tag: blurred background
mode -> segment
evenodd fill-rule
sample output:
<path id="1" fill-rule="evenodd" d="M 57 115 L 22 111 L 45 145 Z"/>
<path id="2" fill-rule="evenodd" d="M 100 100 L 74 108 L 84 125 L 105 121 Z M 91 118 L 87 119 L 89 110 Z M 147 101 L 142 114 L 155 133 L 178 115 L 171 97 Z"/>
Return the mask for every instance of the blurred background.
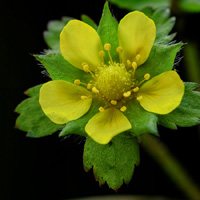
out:
<path id="1" fill-rule="evenodd" d="M 122 186 L 117 193 L 106 186 L 99 187 L 98 182 L 95 181 L 92 171 L 86 173 L 83 168 L 82 161 L 82 156 L 84 143 L 84 139 L 71 136 L 66 139 L 58 138 L 56 134 L 46 137 L 37 139 L 27 138 L 25 133 L 14 128 L 16 119 L 18 114 L 14 113 L 15 107 L 27 97 L 22 93 L 31 87 L 44 82 L 47 80 L 41 73 L 42 70 L 35 59 L 31 54 L 37 54 L 48 48 L 44 42 L 43 37 L 43 33 L 49 20 L 59 19 L 63 16 L 68 16 L 80 19 L 81 14 L 86 14 L 92 18 L 98 24 L 105 1 L 103 0 L 94 1 L 90 0 L 80 1 L 19 1 L 6 1 L 4 0 L 0 2 L 0 64 L 1 98 L 0 153 L 0 199 L 4 200 L 19 199 L 56 199 L 65 199 L 88 196 L 113 194 L 112 195 L 126 194 L 141 195 L 159 195 L 184 199 L 183 195 L 152 158 L 141 149 L 141 161 L 139 166 L 135 170 L 132 180 L 129 185 Z M 200 164 L 199 160 L 200 150 L 199 146 L 200 140 L 200 135 L 197 127 L 187 128 L 179 128 L 178 131 L 172 131 L 159 126 L 161 139 L 169 148 L 172 153 L 182 164 L 196 182 L 200 185 L 200 173 L 199 175 Z M 180 72 L 184 81 L 198 81 L 200 74 L 190 75 L 192 62 L 200 62 L 192 58 L 193 55 L 199 56 L 200 48 L 200 31 L 199 27 L 200 13 L 193 13 L 179 12 L 176 10 L 171 14 L 177 16 L 177 21 L 173 32 L 178 32 L 175 40 L 187 43 L 182 51 L 180 56 L 185 56 L 177 68 Z M 114 5 L 110 5 L 112 13 L 119 20 L 129 11 L 121 10 Z M 190 57 L 183 55 L 188 48 L 191 55 Z M 195 49 L 189 50 L 190 46 L 195 45 Z"/>

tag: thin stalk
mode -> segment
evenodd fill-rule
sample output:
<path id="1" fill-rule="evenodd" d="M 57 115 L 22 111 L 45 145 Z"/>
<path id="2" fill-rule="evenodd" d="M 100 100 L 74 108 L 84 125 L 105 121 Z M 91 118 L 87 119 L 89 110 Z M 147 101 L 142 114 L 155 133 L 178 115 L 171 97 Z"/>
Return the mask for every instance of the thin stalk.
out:
<path id="1" fill-rule="evenodd" d="M 154 136 L 148 134 L 144 134 L 144 135 L 138 137 L 142 146 L 146 151 L 148 153 L 153 157 L 166 173 L 173 181 L 182 192 L 191 200 L 200 200 L 200 189 L 193 181 L 188 174 L 183 168 L 179 162 L 176 159 L 169 151 L 167 147 L 157 138 Z"/>

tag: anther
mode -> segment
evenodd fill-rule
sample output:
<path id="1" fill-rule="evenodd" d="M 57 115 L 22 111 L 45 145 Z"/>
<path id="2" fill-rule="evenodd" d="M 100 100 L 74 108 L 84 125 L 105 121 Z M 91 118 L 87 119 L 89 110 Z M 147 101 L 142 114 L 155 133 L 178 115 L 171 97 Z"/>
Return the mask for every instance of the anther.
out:
<path id="1" fill-rule="evenodd" d="M 139 91 L 139 87 L 137 87 L 133 89 L 133 92 L 138 92 Z"/>
<path id="2" fill-rule="evenodd" d="M 90 83 L 87 84 L 87 89 L 91 89 L 92 88 L 92 84 Z"/>
<path id="3" fill-rule="evenodd" d="M 99 55 L 100 57 L 104 57 L 105 55 L 105 53 L 102 49 L 100 52 L 99 50 Z"/>
<path id="4" fill-rule="evenodd" d="M 130 67 L 131 67 L 131 61 L 129 60 L 127 60 L 127 66 Z"/>
<path id="5" fill-rule="evenodd" d="M 137 54 L 136 57 L 136 61 L 139 61 L 141 59 L 141 55 L 139 54 Z"/>
<path id="6" fill-rule="evenodd" d="M 84 100 L 88 99 L 88 97 L 83 95 L 82 97 L 81 95 L 81 99 Z"/>
<path id="7" fill-rule="evenodd" d="M 151 79 L 150 78 L 150 74 L 148 73 L 144 75 L 144 79 L 147 80 Z"/>
<path id="8" fill-rule="evenodd" d="M 111 100 L 111 104 L 113 105 L 117 105 L 118 102 L 115 100 Z"/>
<path id="9" fill-rule="evenodd" d="M 104 49 L 108 51 L 111 49 L 111 45 L 108 43 L 107 42 L 104 46 Z"/>
<path id="10" fill-rule="evenodd" d="M 137 63 L 136 62 L 132 62 L 132 66 L 135 71 L 137 68 Z"/>
<path id="11" fill-rule="evenodd" d="M 75 80 L 74 81 L 75 86 L 76 85 L 80 85 L 80 81 L 81 80 L 77 79 Z"/>
<path id="12" fill-rule="evenodd" d="M 126 91 L 128 92 L 124 92 L 123 94 L 124 98 L 125 96 L 126 98 L 131 96 L 131 91 Z"/>
<path id="13" fill-rule="evenodd" d="M 143 96 L 138 96 L 137 99 L 139 101 L 143 99 Z"/>
<path id="14" fill-rule="evenodd" d="M 103 107 L 99 107 L 99 110 L 100 112 L 104 112 L 105 110 Z"/>
<path id="15" fill-rule="evenodd" d="M 89 68 L 88 64 L 84 64 L 83 67 L 83 71 L 88 73 L 89 72 Z"/>
<path id="16" fill-rule="evenodd" d="M 120 53 L 123 51 L 123 48 L 119 46 L 119 48 L 118 46 L 116 50 L 119 54 Z"/>
<path id="17" fill-rule="evenodd" d="M 92 90 L 92 92 L 96 93 L 94 94 L 99 94 L 99 90 L 95 87 L 93 87 Z"/>
<path id="18" fill-rule="evenodd" d="M 124 106 L 119 109 L 123 112 L 125 112 L 127 110 L 126 106 Z"/>

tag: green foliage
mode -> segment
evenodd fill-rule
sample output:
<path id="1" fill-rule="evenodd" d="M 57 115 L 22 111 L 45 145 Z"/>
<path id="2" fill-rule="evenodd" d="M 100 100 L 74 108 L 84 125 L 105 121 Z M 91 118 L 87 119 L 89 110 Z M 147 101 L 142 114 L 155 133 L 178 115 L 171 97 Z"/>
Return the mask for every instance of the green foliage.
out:
<path id="1" fill-rule="evenodd" d="M 130 181 L 134 170 L 134 166 L 139 164 L 139 149 L 137 139 L 127 133 L 123 133 L 115 137 L 110 144 L 102 145 L 98 144 L 88 137 L 85 144 L 83 157 L 85 170 L 88 171 L 93 167 L 94 175 L 97 181 L 101 184 L 108 183 L 109 187 L 116 190 L 125 182 L 127 185 Z"/>
<path id="2" fill-rule="evenodd" d="M 182 11 L 187 12 L 193 12 L 191 13 L 196 12 L 200 12 L 200 1 L 198 0 L 180 0 L 179 3 L 179 7 Z"/>
<path id="3" fill-rule="evenodd" d="M 200 92 L 196 91 L 192 91 L 198 87 L 198 84 L 194 83 L 187 82 L 186 84 L 185 82 L 185 93 L 182 101 L 178 108 L 174 110 L 174 111 L 167 115 L 160 115 L 159 118 L 159 123 L 164 126 L 168 128 L 175 129 L 177 129 L 177 126 L 184 127 L 188 127 L 196 125 L 200 123 L 200 119 L 199 121 L 200 115 Z"/>
<path id="4" fill-rule="evenodd" d="M 138 68 L 136 72 L 136 80 L 142 80 L 145 74 L 148 73 L 153 77 L 158 75 L 162 73 L 163 72 L 169 71 L 173 69 L 175 59 L 177 54 L 181 47 L 182 47 L 183 43 L 175 43 L 177 44 L 169 45 L 157 45 L 157 44 L 153 46 L 150 54 L 149 57 L 145 63 L 139 67 Z"/>
<path id="5" fill-rule="evenodd" d="M 60 50 L 60 34 L 63 28 L 72 18 L 68 17 L 63 17 L 62 20 L 56 20 L 50 21 L 47 25 L 47 31 L 44 32 L 44 39 L 48 46 L 53 50 Z"/>
<path id="6" fill-rule="evenodd" d="M 103 45 L 107 43 L 110 43 L 111 45 L 111 52 L 110 50 L 113 59 L 116 61 L 118 61 L 119 57 L 118 52 L 117 54 L 116 50 L 119 45 L 118 38 L 118 24 L 116 20 L 115 20 L 110 12 L 109 8 L 108 3 L 105 3 L 105 4 L 101 20 L 100 21 L 97 31 L 101 39 Z M 107 54 L 106 55 L 104 60 L 108 62 L 110 60 Z"/>
<path id="7" fill-rule="evenodd" d="M 157 8 L 164 7 L 170 7 L 171 3 L 171 0 L 108 0 L 112 3 L 116 5 L 121 8 L 131 10 L 140 10 L 146 7 L 151 7 L 155 9 Z"/>
<path id="8" fill-rule="evenodd" d="M 49 53 L 45 55 L 35 55 L 35 58 L 42 63 L 45 68 L 49 74 L 53 81 L 54 80 L 63 80 L 74 83 L 74 80 L 79 79 L 82 81 L 89 82 L 91 75 L 86 73 L 83 73 L 83 70 L 81 70 L 73 66 L 68 62 L 65 60 L 61 54 L 62 53 Z"/>
<path id="9" fill-rule="evenodd" d="M 28 137 L 32 137 L 36 138 L 45 136 L 50 135 L 57 131 L 63 127 L 63 125 L 60 125 L 56 124 L 49 120 L 43 112 L 39 103 L 39 91 L 42 85 L 40 85 L 32 88 L 27 91 L 26 94 L 31 97 L 27 99 L 22 102 L 17 106 L 16 111 L 21 115 L 17 118 L 16 123 L 16 127 L 23 131 L 28 132 L 27 135 Z"/>
<path id="10" fill-rule="evenodd" d="M 148 112 L 141 107 L 139 103 L 135 100 L 128 102 L 128 104 L 126 104 L 127 108 L 127 110 L 125 113 L 125 114 L 131 123 L 132 125 L 132 129 L 129 131 L 134 135 L 140 135 L 146 133 L 150 133 L 156 135 L 158 135 L 157 124 L 157 115 L 153 113 Z"/>

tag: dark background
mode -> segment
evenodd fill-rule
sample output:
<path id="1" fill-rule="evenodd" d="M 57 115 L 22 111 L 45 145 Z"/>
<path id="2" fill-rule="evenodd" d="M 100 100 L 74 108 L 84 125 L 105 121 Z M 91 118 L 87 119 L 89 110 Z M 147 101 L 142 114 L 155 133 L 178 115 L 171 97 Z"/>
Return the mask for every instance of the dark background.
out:
<path id="1" fill-rule="evenodd" d="M 106 186 L 99 187 L 93 176 L 92 172 L 84 172 L 82 161 L 82 155 L 84 143 L 84 139 L 72 136 L 64 140 L 57 137 L 57 134 L 43 138 L 35 139 L 27 138 L 23 132 L 14 128 L 16 119 L 18 115 L 14 112 L 15 106 L 27 97 L 22 93 L 28 88 L 46 81 L 45 77 L 41 73 L 41 69 L 36 61 L 31 54 L 42 52 L 47 47 L 43 40 L 43 31 L 46 30 L 46 25 L 49 20 L 59 19 L 63 16 L 69 16 L 80 19 L 80 15 L 84 13 L 91 17 L 98 23 L 101 16 L 104 3 L 104 0 L 92 1 L 58 1 L 1 1 L 0 6 L 0 74 L 1 104 L 0 147 L 0 199 L 4 200 L 19 199 L 66 199 L 75 197 L 112 194 L 159 195 L 165 195 L 171 197 L 183 198 L 182 193 L 175 187 L 171 181 L 151 158 L 141 149 L 141 160 L 140 164 L 136 169 L 132 180 L 129 185 L 124 185 L 117 193 Z M 162 141 L 169 147 L 174 156 L 176 156 L 198 184 L 200 179 L 199 170 L 200 166 L 199 161 L 199 134 L 196 127 L 190 128 L 181 128 L 177 131 L 171 131 L 165 128 L 159 127 Z M 178 16 L 177 22 L 180 30 L 177 37 L 177 41 L 181 40 L 185 42 L 192 41 L 199 45 L 199 37 L 200 33 L 198 23 L 200 16 L 199 14 L 182 14 Z M 111 9 L 116 18 L 119 20 L 128 12 L 124 10 L 121 11 L 112 5 Z M 178 67 L 178 70 L 182 72 L 184 81 L 188 81 L 184 69 L 184 59 Z"/>

